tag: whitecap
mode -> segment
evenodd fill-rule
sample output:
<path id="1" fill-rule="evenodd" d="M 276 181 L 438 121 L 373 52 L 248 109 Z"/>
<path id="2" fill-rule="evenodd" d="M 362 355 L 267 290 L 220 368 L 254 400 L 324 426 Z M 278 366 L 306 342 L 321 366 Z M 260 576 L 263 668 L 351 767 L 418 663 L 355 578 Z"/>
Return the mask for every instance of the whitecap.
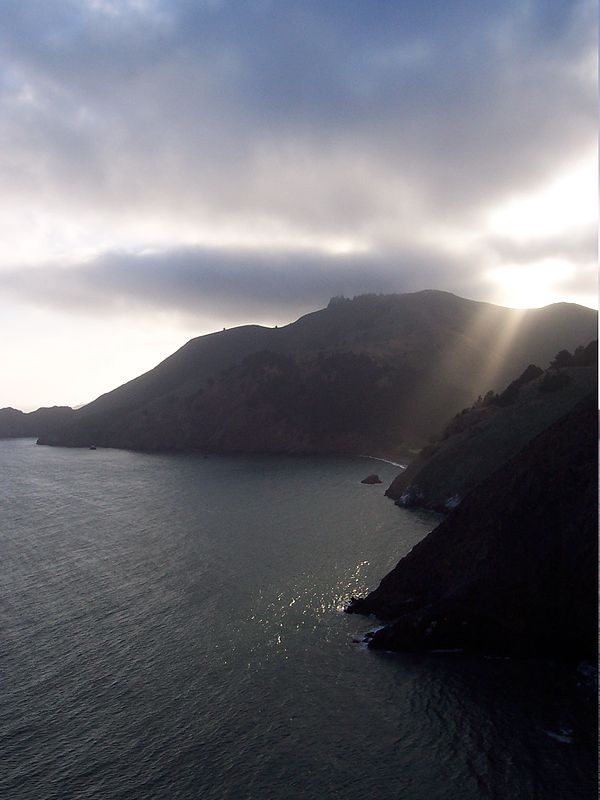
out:
<path id="1" fill-rule="evenodd" d="M 403 470 L 407 469 L 407 464 L 403 464 L 386 459 L 380 457 L 376 457 L 368 455 L 360 455 L 359 457 L 378 461 L 392 465 Z"/>
<path id="2" fill-rule="evenodd" d="M 562 743 L 569 744 L 573 744 L 573 730 L 561 728 L 558 732 L 553 731 L 545 730 L 544 731 L 548 736 Z"/>

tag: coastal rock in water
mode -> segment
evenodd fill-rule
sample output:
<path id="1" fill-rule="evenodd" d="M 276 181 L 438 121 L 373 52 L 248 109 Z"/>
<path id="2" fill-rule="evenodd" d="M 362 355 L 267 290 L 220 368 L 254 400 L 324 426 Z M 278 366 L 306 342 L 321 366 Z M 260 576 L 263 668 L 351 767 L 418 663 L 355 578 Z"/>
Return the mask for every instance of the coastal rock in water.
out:
<path id="1" fill-rule="evenodd" d="M 380 478 L 377 474 L 370 474 L 361 481 L 362 484 L 366 484 L 370 485 L 377 484 L 381 484 L 382 482 Z"/>
<path id="2" fill-rule="evenodd" d="M 393 650 L 436 650 L 459 649 L 499 654 L 546 655 L 574 660 L 595 659 L 597 644 L 597 418 L 594 394 L 543 432 L 462 500 L 459 506 L 381 581 L 379 587 L 364 598 L 354 599 L 346 610 L 350 613 L 373 614 L 390 623 L 373 635 L 369 647 Z"/>

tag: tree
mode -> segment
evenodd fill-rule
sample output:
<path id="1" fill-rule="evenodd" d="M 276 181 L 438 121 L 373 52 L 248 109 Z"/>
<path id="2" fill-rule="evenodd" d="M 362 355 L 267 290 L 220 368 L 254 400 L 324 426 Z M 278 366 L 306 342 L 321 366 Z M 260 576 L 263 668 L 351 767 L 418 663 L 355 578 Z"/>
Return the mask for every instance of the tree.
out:
<path id="1" fill-rule="evenodd" d="M 573 362 L 573 357 L 571 353 L 567 350 L 560 350 L 556 355 L 553 361 L 551 362 L 550 367 L 558 369 L 558 368 L 562 368 L 572 366 Z"/>

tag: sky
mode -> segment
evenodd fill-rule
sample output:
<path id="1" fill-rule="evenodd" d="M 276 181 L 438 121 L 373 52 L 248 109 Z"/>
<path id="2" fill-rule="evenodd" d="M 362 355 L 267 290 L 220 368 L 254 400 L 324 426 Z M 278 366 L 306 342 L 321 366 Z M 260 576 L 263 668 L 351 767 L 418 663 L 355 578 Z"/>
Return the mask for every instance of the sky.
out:
<path id="1" fill-rule="evenodd" d="M 401 0 L 2 0 L 0 7 L 0 356 L 3 367 L 0 405 L 30 410 L 42 405 L 85 403 L 155 365 L 193 336 L 245 323 L 282 325 L 340 295 L 444 289 L 468 298 L 524 308 L 567 300 L 597 307 L 596 4 L 588 0 Z"/>

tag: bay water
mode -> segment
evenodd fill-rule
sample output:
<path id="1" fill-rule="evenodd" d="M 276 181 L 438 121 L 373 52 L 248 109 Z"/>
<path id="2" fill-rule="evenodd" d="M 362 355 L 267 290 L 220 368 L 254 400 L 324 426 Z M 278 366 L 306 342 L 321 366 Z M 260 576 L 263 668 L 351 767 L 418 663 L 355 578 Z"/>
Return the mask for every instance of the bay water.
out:
<path id="1" fill-rule="evenodd" d="M 8 800 L 198 798 L 204 800 L 355 799 L 460 800 L 523 798 L 527 800 L 585 800 L 596 796 L 594 748 L 580 730 L 578 703 L 564 670 L 551 664 L 468 657 L 462 654 L 423 655 L 374 653 L 356 643 L 377 621 L 342 613 L 350 596 L 365 593 L 440 520 L 436 515 L 399 509 L 382 495 L 398 468 L 361 458 L 215 457 L 36 447 L 33 440 L 0 440 L 1 675 L 0 744 L 0 796 Z M 359 481 L 373 470 L 381 474 L 382 485 L 366 486 Z"/>

